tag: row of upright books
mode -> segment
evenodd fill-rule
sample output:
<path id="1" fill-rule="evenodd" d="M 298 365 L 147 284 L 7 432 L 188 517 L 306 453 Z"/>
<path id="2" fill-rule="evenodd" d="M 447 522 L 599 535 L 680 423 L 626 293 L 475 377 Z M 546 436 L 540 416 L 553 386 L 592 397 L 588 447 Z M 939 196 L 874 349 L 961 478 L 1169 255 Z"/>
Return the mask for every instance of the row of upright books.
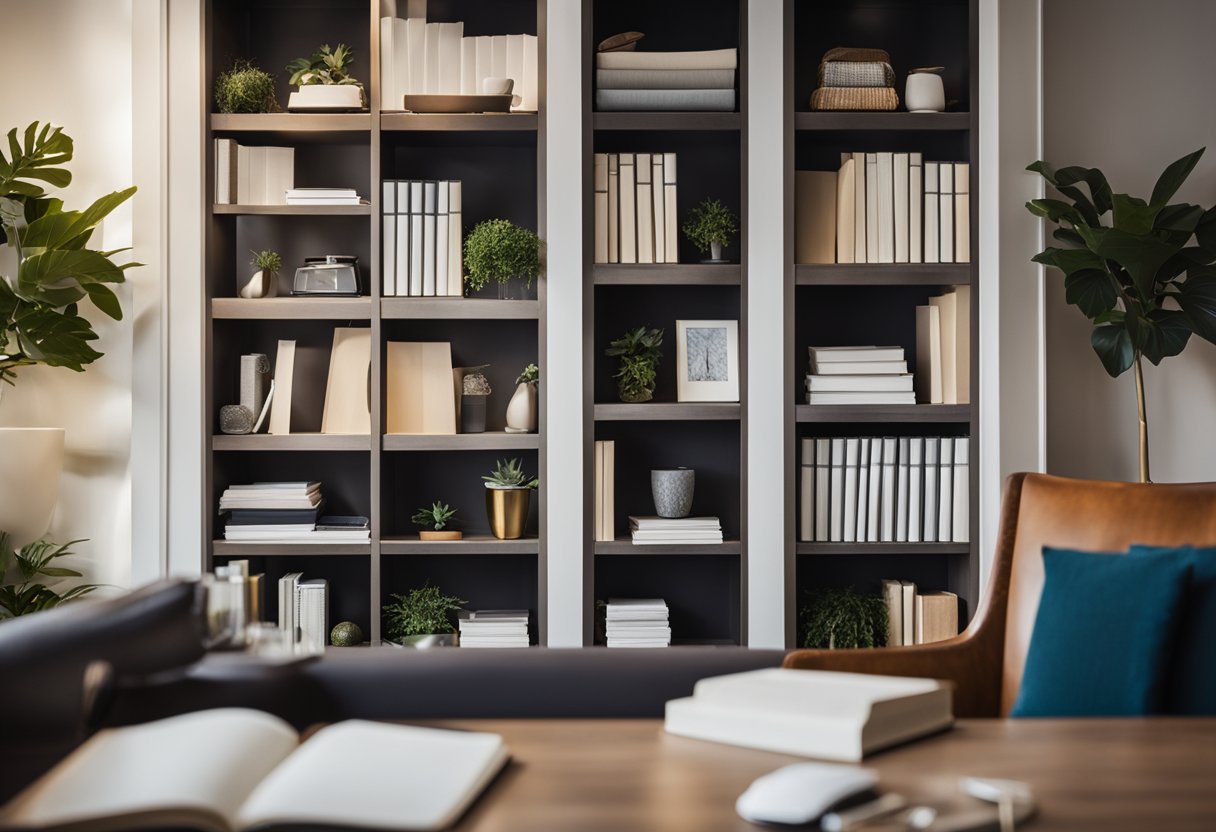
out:
<path id="1" fill-rule="evenodd" d="M 483 611 L 462 611 L 458 616 L 459 638 L 459 646 L 463 648 L 525 648 L 529 646 L 528 620 L 529 614 L 527 610 L 485 610 Z"/>
<path id="2" fill-rule="evenodd" d="M 904 349 L 897 346 L 849 346 L 845 347 L 808 347 L 809 369 L 805 379 L 806 401 L 808 405 L 885 405 L 914 404 L 916 400 L 913 374 L 908 373 Z"/>
<path id="3" fill-rule="evenodd" d="M 916 307 L 916 365 L 917 401 L 930 404 L 966 404 L 970 402 L 971 350 L 971 291 L 969 286 L 958 286 L 930 299 L 928 304 Z"/>
<path id="4" fill-rule="evenodd" d="M 594 263 L 678 263 L 679 221 L 677 211 L 677 153 L 596 153 L 594 157 Z"/>
<path id="5" fill-rule="evenodd" d="M 922 153 L 884 152 L 845 152 L 838 171 L 796 171 L 796 263 L 882 264 L 887 263 L 966 263 L 970 261 L 970 164 L 963 162 L 924 162 Z"/>
<path id="6" fill-rule="evenodd" d="M 668 647 L 672 641 L 668 607 L 663 599 L 610 599 L 606 605 L 605 624 L 606 645 L 610 648 L 647 648 Z"/>
<path id="7" fill-rule="evenodd" d="M 458 297 L 463 296 L 463 255 L 462 182 L 457 180 L 386 180 L 382 183 L 383 257 L 383 296 Z"/>
<path id="8" fill-rule="evenodd" d="M 238 145 L 234 139 L 216 138 L 214 142 L 215 160 L 214 204 L 263 205 L 287 204 L 287 192 L 294 188 L 294 149 L 289 147 L 253 146 Z"/>
<path id="9" fill-rule="evenodd" d="M 329 634 L 329 590 L 328 581 L 324 579 L 313 579 L 305 580 L 301 572 L 291 572 L 280 578 L 278 586 L 278 622 L 280 629 L 300 651 L 310 653 L 323 653 L 327 643 Z"/>
<path id="10" fill-rule="evenodd" d="M 882 580 L 882 591 L 888 614 L 887 646 L 905 646 L 930 643 L 951 638 L 959 634 L 958 599 L 954 593 L 943 591 L 919 592 L 916 583 L 904 580 Z"/>
<path id="11" fill-rule="evenodd" d="M 603 111 L 735 111 L 735 75 L 737 67 L 737 48 L 719 50 L 670 52 L 620 51 L 599 52 L 596 56 L 596 109 Z"/>
<path id="12" fill-rule="evenodd" d="M 516 100 L 511 109 L 521 111 L 536 111 L 538 107 L 538 36 L 525 34 L 465 37 L 463 22 L 428 22 L 425 17 L 381 17 L 380 22 L 380 72 L 383 110 L 402 109 L 404 95 L 475 95 L 481 93 L 481 81 L 487 78 L 512 78 Z"/>
<path id="13" fill-rule="evenodd" d="M 366 517 L 320 516 L 324 502 L 320 482 L 258 482 L 250 484 L 229 486 L 221 495 L 219 511 L 228 515 L 224 533 L 225 540 L 255 543 L 307 543 L 324 544 L 369 542 L 370 528 Z"/>
<path id="14" fill-rule="evenodd" d="M 969 437 L 814 437 L 801 440 L 799 539 L 806 542 L 884 542 L 968 543 L 970 528 Z"/>

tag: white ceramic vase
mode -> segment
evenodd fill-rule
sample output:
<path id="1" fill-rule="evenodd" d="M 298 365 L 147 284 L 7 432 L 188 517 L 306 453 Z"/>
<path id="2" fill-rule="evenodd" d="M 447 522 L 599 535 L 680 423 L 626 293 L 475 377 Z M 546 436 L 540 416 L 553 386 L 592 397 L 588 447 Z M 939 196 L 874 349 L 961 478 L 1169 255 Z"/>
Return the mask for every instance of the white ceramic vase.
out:
<path id="1" fill-rule="evenodd" d="M 921 70 L 912 70 L 908 76 L 905 89 L 905 104 L 908 112 L 943 112 L 945 108 L 945 97 L 943 81 L 939 73 L 941 68 L 930 68 Z"/>
<path id="2" fill-rule="evenodd" d="M 529 433 L 537 430 L 537 406 L 538 398 L 536 385 L 531 383 L 519 383 L 507 406 L 506 415 L 506 433 Z"/>
<path id="3" fill-rule="evenodd" d="M 60 479 L 64 459 L 65 431 L 61 428 L 0 428 L 0 529 L 9 533 L 15 545 L 20 546 L 41 538 L 47 531 L 58 499 Z"/>
<path id="4" fill-rule="evenodd" d="M 238 296 L 247 299 L 270 298 L 277 296 L 277 273 L 260 270 L 251 275 L 248 279 L 238 285 Z"/>

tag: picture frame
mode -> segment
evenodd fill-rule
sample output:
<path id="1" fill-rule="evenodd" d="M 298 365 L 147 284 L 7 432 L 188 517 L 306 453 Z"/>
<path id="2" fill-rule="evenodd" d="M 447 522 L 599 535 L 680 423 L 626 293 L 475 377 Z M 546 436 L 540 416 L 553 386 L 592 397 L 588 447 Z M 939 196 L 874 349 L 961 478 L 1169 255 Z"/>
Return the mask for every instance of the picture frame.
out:
<path id="1" fill-rule="evenodd" d="M 739 360 L 737 320 L 676 320 L 677 338 L 677 401 L 682 402 L 739 402 Z"/>

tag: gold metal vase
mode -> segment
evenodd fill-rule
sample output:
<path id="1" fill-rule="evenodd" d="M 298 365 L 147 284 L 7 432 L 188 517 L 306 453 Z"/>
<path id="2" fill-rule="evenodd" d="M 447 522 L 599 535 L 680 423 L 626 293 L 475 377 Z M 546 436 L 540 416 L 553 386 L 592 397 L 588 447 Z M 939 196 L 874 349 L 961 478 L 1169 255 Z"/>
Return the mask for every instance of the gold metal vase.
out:
<path id="1" fill-rule="evenodd" d="M 531 489 L 521 488 L 486 488 L 486 508 L 491 531 L 496 538 L 506 540 L 518 539 L 523 536 L 528 516 Z"/>

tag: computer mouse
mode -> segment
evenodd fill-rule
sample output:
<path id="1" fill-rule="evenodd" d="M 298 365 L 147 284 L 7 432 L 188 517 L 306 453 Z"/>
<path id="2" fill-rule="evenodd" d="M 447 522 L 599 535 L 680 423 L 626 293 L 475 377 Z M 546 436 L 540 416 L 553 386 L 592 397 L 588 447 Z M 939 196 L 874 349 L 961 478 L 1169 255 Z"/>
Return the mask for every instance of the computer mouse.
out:
<path id="1" fill-rule="evenodd" d="M 793 825 L 809 824 L 849 798 L 873 789 L 877 783 L 877 777 L 873 770 L 846 765 L 807 762 L 789 765 L 765 775 L 754 781 L 736 802 L 736 811 L 743 819 L 757 823 L 775 823 Z"/>

